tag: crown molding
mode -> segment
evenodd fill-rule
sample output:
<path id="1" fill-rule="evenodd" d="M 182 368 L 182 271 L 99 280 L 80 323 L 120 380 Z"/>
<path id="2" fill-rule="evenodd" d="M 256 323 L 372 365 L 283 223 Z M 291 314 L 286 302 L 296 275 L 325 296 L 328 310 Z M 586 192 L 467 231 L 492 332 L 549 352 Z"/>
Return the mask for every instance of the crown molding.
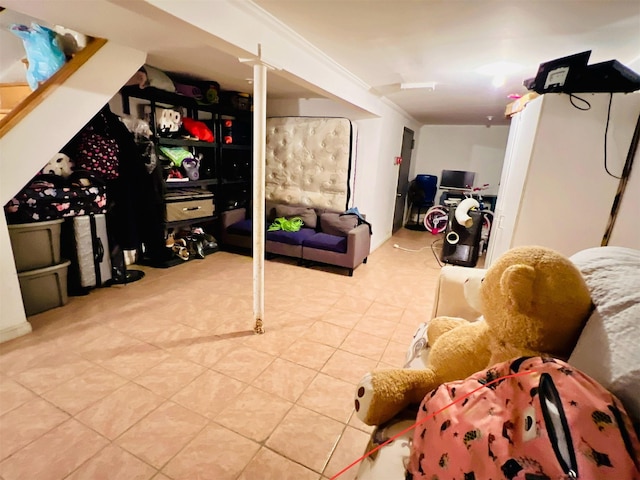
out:
<path id="1" fill-rule="evenodd" d="M 288 41 L 295 45 L 324 66 L 330 69 L 352 83 L 369 92 L 371 86 L 341 65 L 292 29 L 284 23 L 250 0 L 243 0 L 241 1 L 233 1 L 235 6 L 250 15 L 262 24 L 276 31 Z"/>

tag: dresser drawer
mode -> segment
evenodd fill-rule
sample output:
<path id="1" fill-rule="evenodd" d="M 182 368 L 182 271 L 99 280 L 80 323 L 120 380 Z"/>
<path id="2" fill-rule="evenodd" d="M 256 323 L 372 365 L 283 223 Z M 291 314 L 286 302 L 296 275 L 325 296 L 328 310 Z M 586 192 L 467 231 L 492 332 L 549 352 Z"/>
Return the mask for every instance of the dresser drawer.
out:
<path id="1" fill-rule="evenodd" d="M 212 216 L 215 211 L 215 205 L 213 201 L 213 194 L 203 190 L 179 190 L 166 195 L 165 197 L 167 216 L 167 222 L 186 220 Z"/>

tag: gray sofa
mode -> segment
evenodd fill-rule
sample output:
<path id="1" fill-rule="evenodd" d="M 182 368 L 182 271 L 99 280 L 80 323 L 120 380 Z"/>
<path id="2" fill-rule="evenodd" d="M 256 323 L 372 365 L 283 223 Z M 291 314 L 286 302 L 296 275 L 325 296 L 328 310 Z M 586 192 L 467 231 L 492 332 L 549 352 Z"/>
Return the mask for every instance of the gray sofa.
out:
<path id="1" fill-rule="evenodd" d="M 366 262 L 370 251 L 370 225 L 361 221 L 358 216 L 330 210 L 294 205 L 274 204 L 267 206 L 267 228 L 277 218 L 287 218 L 300 217 L 304 222 L 299 231 L 293 232 L 279 230 L 266 232 L 265 252 L 270 255 L 280 255 L 298 259 L 300 264 L 312 264 L 316 263 L 332 265 L 347 268 L 351 277 L 355 268 Z M 223 212 L 221 216 L 219 240 L 223 248 L 252 251 L 253 223 L 245 208 L 240 208 Z"/>

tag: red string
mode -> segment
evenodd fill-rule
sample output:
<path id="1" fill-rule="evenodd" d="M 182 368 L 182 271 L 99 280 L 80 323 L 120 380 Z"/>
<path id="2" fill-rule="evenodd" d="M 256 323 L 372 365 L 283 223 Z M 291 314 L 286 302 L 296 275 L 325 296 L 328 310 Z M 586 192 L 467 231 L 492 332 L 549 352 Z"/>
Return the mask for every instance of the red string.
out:
<path id="1" fill-rule="evenodd" d="M 527 375 L 537 372 L 537 370 L 528 370 L 528 371 L 512 374 L 511 374 L 497 378 L 478 387 L 472 391 L 460 397 L 451 403 L 445 406 L 421 420 L 406 428 L 383 443 L 365 454 L 330 478 L 330 480 L 334 480 L 366 458 L 404 434 L 415 428 L 430 419 L 439 414 L 448 408 L 463 400 L 473 394 L 493 384 L 506 379 Z"/>

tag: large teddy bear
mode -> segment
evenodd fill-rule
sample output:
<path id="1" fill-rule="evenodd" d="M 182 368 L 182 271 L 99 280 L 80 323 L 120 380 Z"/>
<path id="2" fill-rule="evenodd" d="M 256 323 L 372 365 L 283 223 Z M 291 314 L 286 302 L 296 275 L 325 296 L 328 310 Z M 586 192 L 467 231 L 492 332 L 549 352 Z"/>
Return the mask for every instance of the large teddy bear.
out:
<path id="1" fill-rule="evenodd" d="M 378 425 L 390 419 L 410 404 L 418 404 L 428 392 L 445 382 L 463 379 L 494 364 L 522 356 L 552 356 L 565 360 L 569 356 L 590 313 L 592 306 L 590 294 L 582 275 L 569 259 L 551 249 L 540 247 L 519 247 L 507 251 L 487 270 L 485 278 L 479 287 L 479 309 L 484 318 L 474 322 L 459 318 L 437 317 L 428 324 L 427 336 L 430 348 L 426 369 L 403 369 L 374 371 L 366 374 L 357 387 L 355 403 L 358 417 L 368 425 Z"/>

